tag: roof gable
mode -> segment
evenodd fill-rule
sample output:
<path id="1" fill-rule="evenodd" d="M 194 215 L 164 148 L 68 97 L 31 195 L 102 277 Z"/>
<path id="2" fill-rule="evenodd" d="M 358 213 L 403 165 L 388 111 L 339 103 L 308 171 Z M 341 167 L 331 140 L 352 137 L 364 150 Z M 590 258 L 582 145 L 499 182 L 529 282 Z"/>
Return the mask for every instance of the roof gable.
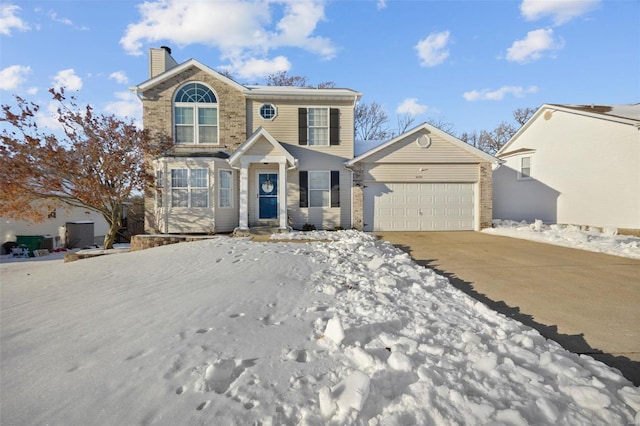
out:
<path id="1" fill-rule="evenodd" d="M 358 162 L 362 161 L 378 153 L 404 141 L 413 136 L 417 137 L 421 134 L 425 132 L 436 135 L 441 139 L 475 157 L 481 160 L 493 163 L 497 163 L 498 159 L 474 147 L 427 123 L 423 123 L 404 133 L 363 153 L 346 163 L 347 166 L 351 166 Z"/>
<path id="2" fill-rule="evenodd" d="M 627 125 L 635 126 L 640 128 L 640 103 L 635 104 L 609 105 L 572 105 L 550 104 L 543 104 L 531 117 L 511 138 L 495 155 L 499 157 L 509 153 L 511 145 L 536 121 L 541 118 L 548 119 L 554 112 L 558 111 L 570 114 L 579 115 L 588 118 L 600 120 L 605 120 Z"/>
<path id="3" fill-rule="evenodd" d="M 190 59 L 136 86 L 131 87 L 130 89 L 137 92 L 143 92 L 148 90 L 163 82 L 176 76 L 192 67 L 197 68 L 206 73 L 220 80 L 224 83 L 242 92 L 248 92 L 248 88 L 221 74 L 209 67 L 194 59 Z"/>
<path id="4" fill-rule="evenodd" d="M 261 141 L 267 141 L 279 155 L 283 155 L 290 166 L 297 166 L 297 161 L 290 152 L 287 151 L 267 130 L 262 127 L 260 127 L 229 157 L 228 161 L 231 166 L 235 167 L 239 166 L 240 161 L 243 156 L 249 155 L 252 148 Z"/>

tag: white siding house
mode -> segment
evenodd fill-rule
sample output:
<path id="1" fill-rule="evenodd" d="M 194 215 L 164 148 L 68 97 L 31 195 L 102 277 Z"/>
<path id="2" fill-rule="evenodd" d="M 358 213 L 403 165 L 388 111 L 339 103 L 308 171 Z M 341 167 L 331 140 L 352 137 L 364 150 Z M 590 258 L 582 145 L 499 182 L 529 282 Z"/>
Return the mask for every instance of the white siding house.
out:
<path id="1" fill-rule="evenodd" d="M 640 104 L 628 105 L 594 106 L 562 105 L 544 104 L 496 155 L 503 162 L 493 173 L 494 200 L 493 205 L 494 218 L 532 221 L 538 219 L 548 223 L 572 224 L 633 230 L 640 230 Z"/>

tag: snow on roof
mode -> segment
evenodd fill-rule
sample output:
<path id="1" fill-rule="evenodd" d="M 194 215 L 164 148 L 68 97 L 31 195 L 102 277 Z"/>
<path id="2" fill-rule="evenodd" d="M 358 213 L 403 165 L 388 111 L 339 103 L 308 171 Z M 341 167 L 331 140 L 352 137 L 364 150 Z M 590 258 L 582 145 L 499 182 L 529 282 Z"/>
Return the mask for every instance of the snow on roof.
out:
<path id="1" fill-rule="evenodd" d="M 380 145 L 386 141 L 382 140 L 356 140 L 354 144 L 354 153 L 355 157 L 356 157 Z"/>

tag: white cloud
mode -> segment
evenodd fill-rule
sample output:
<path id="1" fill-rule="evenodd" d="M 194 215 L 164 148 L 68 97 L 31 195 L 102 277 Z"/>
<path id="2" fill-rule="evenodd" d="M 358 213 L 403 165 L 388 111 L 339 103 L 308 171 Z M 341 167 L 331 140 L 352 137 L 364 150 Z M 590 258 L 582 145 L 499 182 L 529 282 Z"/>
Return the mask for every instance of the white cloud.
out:
<path id="1" fill-rule="evenodd" d="M 380 10 L 385 9 L 387 7 L 387 3 L 386 0 L 378 0 L 377 3 L 377 9 Z"/>
<path id="2" fill-rule="evenodd" d="M 56 22 L 63 23 L 61 24 L 72 26 L 73 24 L 71 20 L 67 18 L 59 17 L 55 11 L 49 11 L 48 15 L 50 19 Z"/>
<path id="3" fill-rule="evenodd" d="M 223 58 L 233 61 L 249 57 L 265 57 L 271 49 L 282 47 L 297 47 L 319 55 L 326 60 L 335 57 L 336 49 L 328 38 L 313 35 L 318 23 L 324 19 L 324 1 L 320 0 L 302 2 L 295 0 L 273 1 L 256 0 L 237 2 L 211 2 L 183 0 L 165 0 L 163 1 L 148 1 L 139 6 L 141 17 L 139 21 L 128 26 L 120 42 L 124 49 L 130 54 L 139 55 L 144 43 L 172 43 L 182 46 L 196 43 L 220 48 Z M 275 15 L 283 15 L 276 23 L 272 22 Z"/>
<path id="4" fill-rule="evenodd" d="M 412 116 L 416 116 L 424 113 L 428 110 L 428 106 L 419 104 L 417 98 L 407 98 L 397 107 L 396 112 L 398 114 L 408 114 Z"/>
<path id="5" fill-rule="evenodd" d="M 515 41 L 511 47 L 507 49 L 507 54 L 506 59 L 513 62 L 526 63 L 540 59 L 545 51 L 554 51 L 562 48 L 564 44 L 562 40 L 555 40 L 553 36 L 553 29 L 540 29 L 528 32 L 525 39 Z"/>
<path id="6" fill-rule="evenodd" d="M 289 71 L 291 67 L 291 64 L 287 58 L 283 56 L 279 56 L 272 59 L 250 59 L 244 60 L 238 59 L 234 60 L 230 66 L 226 67 L 234 77 L 245 79 L 253 79 L 263 77 L 267 75 L 281 71 Z"/>
<path id="7" fill-rule="evenodd" d="M 13 29 L 24 31 L 30 30 L 29 26 L 17 16 L 17 12 L 22 9 L 19 6 L 10 4 L 2 4 L 0 7 L 0 34 L 10 36 Z"/>
<path id="8" fill-rule="evenodd" d="M 476 90 L 466 92 L 462 95 L 467 101 L 490 100 L 502 100 L 507 95 L 513 95 L 514 97 L 521 98 L 528 94 L 536 93 L 539 89 L 535 86 L 524 87 L 520 86 L 504 86 L 496 90 L 485 89 L 480 91 Z"/>
<path id="9" fill-rule="evenodd" d="M 76 75 L 74 69 L 67 69 L 58 72 L 54 78 L 53 83 L 53 87 L 57 89 L 63 87 L 67 90 L 77 91 L 81 89 L 83 85 L 82 79 Z"/>
<path id="10" fill-rule="evenodd" d="M 31 73 L 31 69 L 29 66 L 13 65 L 0 70 L 0 90 L 15 90 L 20 87 L 20 85 L 26 81 L 26 76 Z"/>
<path id="11" fill-rule="evenodd" d="M 112 79 L 121 84 L 127 84 L 128 82 L 128 77 L 127 77 L 125 72 L 123 71 L 118 71 L 114 72 L 109 75 L 109 79 Z"/>
<path id="12" fill-rule="evenodd" d="M 521 13 L 524 18 L 531 21 L 539 19 L 547 16 L 551 18 L 555 25 L 561 25 L 594 9 L 600 2 L 600 0 L 523 0 L 520 6 Z"/>
<path id="13" fill-rule="evenodd" d="M 447 44 L 449 43 L 450 31 L 444 31 L 437 33 L 432 33 L 424 39 L 419 41 L 415 47 L 418 51 L 418 55 L 421 61 L 421 66 L 429 67 L 441 64 L 449 55 L 449 51 L 447 48 Z"/>
<path id="14" fill-rule="evenodd" d="M 106 113 L 112 114 L 124 119 L 132 119 L 138 127 L 142 128 L 142 104 L 135 94 L 129 91 L 115 92 L 116 101 L 109 102 L 104 109 Z"/>

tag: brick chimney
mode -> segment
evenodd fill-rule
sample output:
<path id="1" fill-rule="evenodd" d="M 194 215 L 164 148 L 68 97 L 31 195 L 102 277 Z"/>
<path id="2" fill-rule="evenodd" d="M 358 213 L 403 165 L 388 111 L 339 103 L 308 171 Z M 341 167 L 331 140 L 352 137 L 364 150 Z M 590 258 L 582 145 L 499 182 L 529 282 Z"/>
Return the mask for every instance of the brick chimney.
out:
<path id="1" fill-rule="evenodd" d="M 159 48 L 149 48 L 149 77 L 152 78 L 178 65 L 178 64 L 171 55 L 171 49 L 166 46 L 162 46 Z"/>

